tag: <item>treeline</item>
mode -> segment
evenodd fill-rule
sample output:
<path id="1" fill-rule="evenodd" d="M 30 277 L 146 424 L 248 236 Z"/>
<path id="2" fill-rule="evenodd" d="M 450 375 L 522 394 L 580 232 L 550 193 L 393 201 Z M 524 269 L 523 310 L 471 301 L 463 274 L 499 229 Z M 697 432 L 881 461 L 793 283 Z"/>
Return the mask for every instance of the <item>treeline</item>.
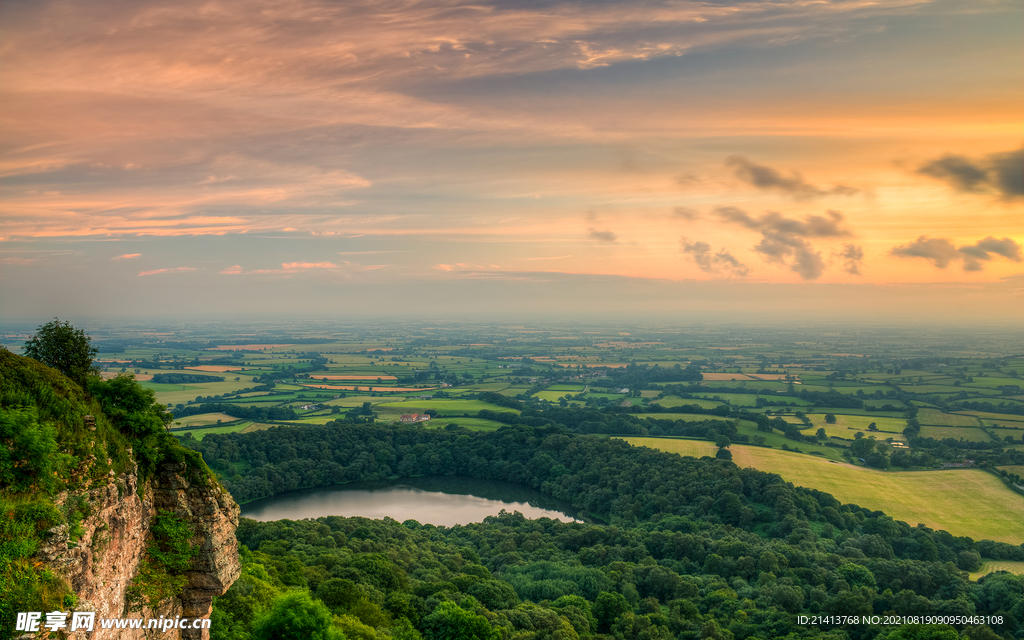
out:
<path id="1" fill-rule="evenodd" d="M 820 548 L 764 539 L 729 527 L 671 517 L 634 529 L 526 519 L 520 514 L 502 514 L 479 523 L 449 528 L 357 518 L 328 517 L 301 521 L 258 522 L 242 518 L 237 533 L 242 549 L 243 573 L 225 596 L 214 599 L 212 640 L 283 636 L 290 613 L 302 612 L 306 622 L 359 639 L 483 640 L 604 638 L 658 640 L 712 638 L 876 638 L 894 630 L 878 624 L 836 625 L 799 625 L 796 615 L 980 615 L 1004 617 L 994 631 L 1012 634 L 1021 621 L 1016 600 L 1024 579 L 1002 572 L 971 583 L 950 564 L 897 560 L 877 555 L 875 535 L 820 538 Z M 959 638 L 951 627 L 933 625 L 907 628 L 913 638 Z M 991 630 L 976 625 L 967 637 L 994 638 Z"/>
<path id="2" fill-rule="evenodd" d="M 746 436 L 739 436 L 734 422 L 711 418 L 705 421 L 691 421 L 660 419 L 646 415 L 642 418 L 631 414 L 667 412 L 681 412 L 703 414 L 711 416 L 726 416 L 730 414 L 730 407 L 724 405 L 710 409 L 694 405 L 687 405 L 666 409 L 658 405 L 645 406 L 593 408 L 573 408 L 548 405 L 529 405 L 519 414 L 489 410 L 480 410 L 476 416 L 511 426 L 545 427 L 558 425 L 578 434 L 667 435 L 709 438 L 713 440 L 719 435 L 725 435 L 735 442 L 747 440 Z"/>
<path id="3" fill-rule="evenodd" d="M 610 369 L 607 374 L 607 378 L 614 386 L 632 389 L 645 389 L 650 383 L 681 382 L 697 383 L 704 379 L 699 364 L 693 363 L 684 368 L 678 364 L 671 367 L 662 367 L 658 365 L 641 365 L 631 364 L 625 367 Z"/>
<path id="4" fill-rule="evenodd" d="M 982 556 L 1024 560 L 1022 547 L 988 541 L 981 543 L 893 520 L 884 514 L 840 503 L 827 493 L 790 486 L 779 477 L 718 460 L 685 458 L 594 436 L 574 436 L 559 428 L 507 428 L 479 435 L 460 428 L 427 431 L 409 427 L 386 428 L 335 423 L 327 427 L 279 428 L 246 434 L 210 434 L 201 441 L 182 440 L 200 452 L 236 498 L 243 501 L 293 489 L 414 475 L 455 475 L 517 482 L 560 498 L 611 526 L 568 524 L 509 515 L 447 530 L 427 525 L 334 518 L 298 523 L 242 523 L 237 537 L 253 550 L 242 579 L 215 607 L 226 615 L 224 627 L 241 631 L 262 612 L 250 608 L 261 601 L 267 617 L 286 586 L 307 590 L 311 602 L 321 601 L 349 637 L 427 637 L 508 638 L 527 631 L 535 637 L 696 638 L 813 637 L 830 629 L 796 624 L 795 614 L 856 615 L 1003 615 L 1004 625 L 992 627 L 999 633 L 1013 633 L 1021 626 L 1024 579 L 1002 573 L 971 584 L 965 572 L 979 568 Z M 881 626 L 857 625 L 842 629 L 848 638 L 872 638 L 884 631 Z M 252 598 L 252 588 L 274 587 L 265 598 Z M 453 633 L 460 623 L 477 630 L 471 634 Z"/>
<path id="5" fill-rule="evenodd" d="M 225 403 L 204 403 L 199 405 L 179 406 L 171 411 L 175 419 L 193 415 L 221 412 L 236 418 L 258 421 L 295 420 L 300 416 L 290 407 L 269 407 L 247 406 Z"/>
<path id="6" fill-rule="evenodd" d="M 159 373 L 153 375 L 151 381 L 160 384 L 183 384 L 198 383 L 221 382 L 225 380 L 225 376 L 218 376 L 195 374 Z"/>

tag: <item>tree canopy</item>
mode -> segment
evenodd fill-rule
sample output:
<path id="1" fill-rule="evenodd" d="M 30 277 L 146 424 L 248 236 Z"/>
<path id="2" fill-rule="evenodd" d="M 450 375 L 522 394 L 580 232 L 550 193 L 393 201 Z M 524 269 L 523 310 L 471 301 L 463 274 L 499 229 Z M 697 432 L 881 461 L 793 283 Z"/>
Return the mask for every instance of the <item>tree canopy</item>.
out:
<path id="1" fill-rule="evenodd" d="M 93 360 L 98 351 L 91 343 L 91 339 L 83 330 L 73 327 L 71 323 L 54 318 L 54 320 L 38 327 L 37 332 L 24 345 L 24 355 L 56 369 L 80 385 L 84 388 L 90 374 L 99 373 L 93 365 Z"/>

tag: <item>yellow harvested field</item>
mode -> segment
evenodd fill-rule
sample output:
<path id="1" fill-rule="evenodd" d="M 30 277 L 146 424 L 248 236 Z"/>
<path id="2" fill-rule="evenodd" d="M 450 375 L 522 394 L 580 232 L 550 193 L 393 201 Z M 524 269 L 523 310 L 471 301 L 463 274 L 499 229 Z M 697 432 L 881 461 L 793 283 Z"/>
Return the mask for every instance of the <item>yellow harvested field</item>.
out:
<path id="1" fill-rule="evenodd" d="M 225 372 L 240 371 L 244 369 L 241 367 L 233 367 L 210 365 L 202 365 L 196 366 L 185 367 L 185 369 L 197 371 L 210 372 Z"/>
<path id="2" fill-rule="evenodd" d="M 968 536 L 976 540 L 988 539 L 1016 544 L 1024 543 L 1024 497 L 1010 490 L 996 477 L 979 469 L 959 469 L 910 472 L 886 472 L 829 461 L 803 454 L 759 447 L 733 445 L 730 450 L 737 465 L 777 474 L 796 485 L 817 489 L 831 494 L 843 503 L 851 503 L 873 510 L 880 510 L 897 520 L 901 520 L 913 526 L 921 522 L 932 529 L 943 529 L 956 536 Z M 706 441 L 629 437 L 623 439 L 637 446 L 644 446 L 696 457 L 715 454 L 716 446 Z"/>
<path id="3" fill-rule="evenodd" d="M 1024 561 L 992 560 L 985 560 L 980 570 L 969 574 L 971 580 L 976 580 L 985 575 L 998 571 L 1005 571 L 1019 575 L 1024 575 Z"/>

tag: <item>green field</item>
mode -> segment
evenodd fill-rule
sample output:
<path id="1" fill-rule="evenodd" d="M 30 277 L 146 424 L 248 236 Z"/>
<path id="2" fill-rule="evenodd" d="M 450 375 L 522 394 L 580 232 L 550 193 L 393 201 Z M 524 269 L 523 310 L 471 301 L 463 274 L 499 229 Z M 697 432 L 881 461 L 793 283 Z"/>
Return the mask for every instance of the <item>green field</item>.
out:
<path id="1" fill-rule="evenodd" d="M 753 438 L 760 437 L 765 438 L 765 444 L 775 448 L 781 449 L 784 445 L 793 449 L 797 449 L 805 453 L 815 452 L 826 459 L 843 460 L 843 449 L 795 441 L 775 431 L 769 433 L 759 431 L 755 423 L 744 420 L 737 420 L 737 428 L 740 434 L 748 436 L 753 443 Z"/>
<path id="2" fill-rule="evenodd" d="M 969 412 L 959 412 L 959 414 L 964 415 L 976 416 L 980 418 L 996 421 L 1011 422 L 1024 422 L 1024 415 L 1010 414 L 1004 414 L 984 412 L 971 411 Z"/>
<path id="3" fill-rule="evenodd" d="M 442 416 L 451 415 L 474 414 L 481 410 L 489 410 L 497 412 L 509 412 L 519 414 L 519 410 L 494 405 L 477 400 L 467 399 L 432 399 L 428 400 L 416 399 L 408 399 L 404 401 L 389 402 L 374 406 L 374 411 L 380 412 L 382 420 L 387 415 L 398 414 L 421 413 L 429 409 L 434 409 Z M 372 398 L 366 401 L 379 401 L 379 399 Z"/>
<path id="4" fill-rule="evenodd" d="M 1019 515 L 1024 512 L 1024 497 L 1008 489 L 999 479 L 984 471 L 976 469 L 939 470 L 915 472 L 885 472 L 822 460 L 811 456 L 765 448 L 735 445 L 731 449 L 735 464 L 777 474 L 789 482 L 829 493 L 842 502 L 881 511 L 912 526 L 921 523 L 934 529 L 943 529 L 956 536 L 968 536 L 976 540 L 988 539 L 1016 544 L 1024 543 L 1024 522 Z M 632 444 L 693 456 L 714 455 L 716 448 L 711 442 L 668 439 L 628 437 L 623 439 Z"/>
<path id="5" fill-rule="evenodd" d="M 418 423 L 425 428 L 442 428 L 453 423 L 465 428 L 473 430 L 486 431 L 492 431 L 507 425 L 501 423 L 496 421 L 472 417 L 452 417 L 450 418 L 439 418 L 423 423 Z"/>
<path id="6" fill-rule="evenodd" d="M 854 438 L 855 433 L 859 431 L 866 435 L 873 434 L 867 429 L 871 423 L 875 423 L 879 431 L 884 433 L 874 433 L 877 439 L 883 440 L 887 437 L 892 437 L 897 440 L 903 440 L 902 431 L 906 428 L 907 424 L 905 420 L 893 417 L 834 414 L 837 422 L 829 425 L 825 420 L 826 413 L 807 414 L 813 425 L 807 433 L 812 434 L 819 428 L 824 428 L 828 436 L 836 436 L 848 439 Z"/>
<path id="7" fill-rule="evenodd" d="M 695 405 L 706 409 L 710 409 L 721 405 L 721 402 L 699 398 L 680 398 L 676 396 L 668 396 L 652 403 L 668 408 L 685 405 Z"/>
<path id="8" fill-rule="evenodd" d="M 640 419 L 650 418 L 662 420 L 681 420 L 689 422 L 697 421 L 697 422 L 709 420 L 721 420 L 725 419 L 720 416 L 701 414 L 679 413 L 647 413 L 633 414 Z"/>
<path id="9" fill-rule="evenodd" d="M 551 402 L 557 402 L 565 396 L 568 395 L 577 395 L 577 392 L 544 390 L 536 393 L 533 397 Z"/>
<path id="10" fill-rule="evenodd" d="M 956 426 L 975 427 L 980 425 L 976 417 L 967 415 L 946 413 L 933 409 L 920 409 L 917 418 L 922 425 Z"/>
<path id="11" fill-rule="evenodd" d="M 988 442 L 991 440 L 987 434 L 979 428 L 963 427 L 950 427 L 922 426 L 920 436 L 939 440 L 947 438 L 962 439 L 975 442 Z"/>
<path id="12" fill-rule="evenodd" d="M 1009 436 L 1017 443 L 1020 443 L 1024 437 L 1024 429 L 1011 429 L 991 428 L 988 430 L 1002 440 Z"/>

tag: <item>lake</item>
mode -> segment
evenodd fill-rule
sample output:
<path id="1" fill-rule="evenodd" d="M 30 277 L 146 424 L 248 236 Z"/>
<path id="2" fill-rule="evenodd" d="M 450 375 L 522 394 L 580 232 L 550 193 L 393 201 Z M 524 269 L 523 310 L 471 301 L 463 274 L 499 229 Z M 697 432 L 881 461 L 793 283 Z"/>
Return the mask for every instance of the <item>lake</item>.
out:
<path id="1" fill-rule="evenodd" d="M 375 519 L 389 517 L 400 522 L 411 519 L 421 523 L 442 526 L 480 522 L 487 516 L 496 515 L 503 509 L 509 512 L 518 511 L 529 519 L 548 517 L 566 522 L 582 520 L 571 505 L 530 488 L 510 483 L 461 477 L 445 476 L 410 478 L 396 480 L 352 483 L 331 487 L 300 490 L 281 494 L 241 505 L 241 516 L 262 521 L 286 519 L 294 520 L 333 515 L 342 516 L 360 516 Z"/>

